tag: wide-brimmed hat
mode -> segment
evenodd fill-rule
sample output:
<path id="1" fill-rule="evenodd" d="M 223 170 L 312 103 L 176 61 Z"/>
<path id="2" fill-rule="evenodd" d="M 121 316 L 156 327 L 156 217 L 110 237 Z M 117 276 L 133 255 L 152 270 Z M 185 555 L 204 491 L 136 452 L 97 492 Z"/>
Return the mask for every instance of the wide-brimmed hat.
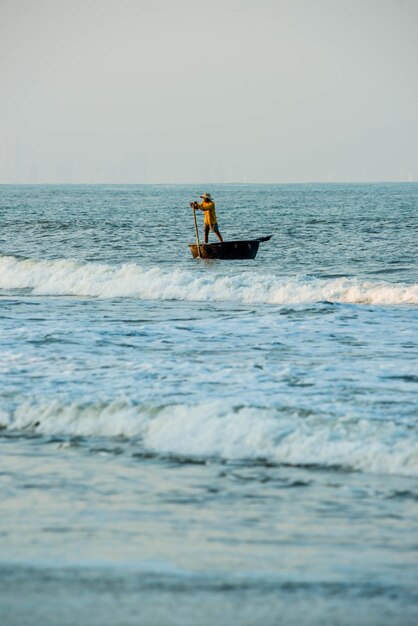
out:
<path id="1" fill-rule="evenodd" d="M 206 193 L 201 196 L 200 197 L 206 200 L 208 200 L 212 201 L 213 199 L 210 193 Z"/>

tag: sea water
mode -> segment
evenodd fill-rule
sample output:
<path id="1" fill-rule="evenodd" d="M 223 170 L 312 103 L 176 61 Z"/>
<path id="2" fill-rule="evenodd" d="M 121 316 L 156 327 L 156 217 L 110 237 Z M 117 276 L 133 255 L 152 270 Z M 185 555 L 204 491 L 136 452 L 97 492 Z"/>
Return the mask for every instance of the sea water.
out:
<path id="1" fill-rule="evenodd" d="M 378 184 L 370 185 L 52 186 L 0 186 L 0 623 L 5 626 L 96 624 L 191 625 L 414 625 L 418 623 L 418 184 Z M 215 197 L 220 230 L 225 240 L 273 235 L 252 261 L 193 261 L 187 245 L 196 239 L 189 202 L 207 190 Z"/>

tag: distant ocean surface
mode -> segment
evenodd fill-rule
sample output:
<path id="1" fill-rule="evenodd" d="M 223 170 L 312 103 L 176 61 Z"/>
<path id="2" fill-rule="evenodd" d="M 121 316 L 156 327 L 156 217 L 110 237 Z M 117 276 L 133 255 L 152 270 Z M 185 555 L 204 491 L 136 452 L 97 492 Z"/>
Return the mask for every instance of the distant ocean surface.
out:
<path id="1" fill-rule="evenodd" d="M 182 626 L 319 625 L 417 625 L 418 619 L 418 184 L 360 184 L 178 186 L 174 185 L 0 186 L 0 616 L 4 626 L 69 626 L 74 624 Z M 214 196 L 220 230 L 225 240 L 272 235 L 252 261 L 193 261 L 187 244 L 194 241 L 193 215 L 188 203 L 207 190 Z"/>

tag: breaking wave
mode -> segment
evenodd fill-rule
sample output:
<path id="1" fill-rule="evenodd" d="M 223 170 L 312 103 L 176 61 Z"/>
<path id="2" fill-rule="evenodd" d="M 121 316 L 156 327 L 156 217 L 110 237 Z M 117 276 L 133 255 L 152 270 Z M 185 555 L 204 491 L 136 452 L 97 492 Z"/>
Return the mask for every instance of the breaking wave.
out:
<path id="1" fill-rule="evenodd" d="M 11 412 L 0 412 L 0 427 L 14 431 L 37 432 L 46 435 L 67 435 L 73 437 L 124 437 L 148 454 L 207 461 L 211 459 L 240 460 L 295 465 L 314 465 L 324 467 L 337 467 L 383 474 L 395 474 L 407 476 L 418 476 L 418 431 L 416 426 L 378 420 L 367 420 L 350 417 L 332 417 L 328 415 L 311 414 L 293 409 L 264 408 L 210 403 L 195 405 L 178 404 L 169 406 L 142 406 L 125 400 L 99 404 L 85 403 L 61 404 L 57 401 L 41 403 L 28 400 Z"/>
<path id="2" fill-rule="evenodd" d="M 322 301 L 379 305 L 418 304 L 418 284 L 409 284 L 365 281 L 352 278 L 322 279 L 301 276 L 283 277 L 247 271 L 202 272 L 185 269 L 143 268 L 136 264 L 126 264 L 119 266 L 79 262 L 71 260 L 20 260 L 10 256 L 2 256 L 0 260 L 0 289 L 29 289 L 35 295 L 67 295 L 109 298 L 126 297 L 150 300 L 231 301 L 254 304 L 287 304 L 310 303 Z"/>

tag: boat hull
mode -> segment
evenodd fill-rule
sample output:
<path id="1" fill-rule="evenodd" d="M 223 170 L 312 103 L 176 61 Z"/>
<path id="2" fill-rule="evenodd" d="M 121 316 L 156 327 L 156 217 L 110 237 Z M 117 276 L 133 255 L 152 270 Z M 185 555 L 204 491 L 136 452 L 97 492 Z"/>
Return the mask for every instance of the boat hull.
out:
<path id="1" fill-rule="evenodd" d="M 270 240 L 270 236 L 252 240 L 234 241 L 229 241 L 221 243 L 204 244 L 200 244 L 200 256 L 199 254 L 197 244 L 189 244 L 189 245 L 193 258 L 214 259 L 231 260 L 254 259 L 257 254 L 260 242 Z"/>

